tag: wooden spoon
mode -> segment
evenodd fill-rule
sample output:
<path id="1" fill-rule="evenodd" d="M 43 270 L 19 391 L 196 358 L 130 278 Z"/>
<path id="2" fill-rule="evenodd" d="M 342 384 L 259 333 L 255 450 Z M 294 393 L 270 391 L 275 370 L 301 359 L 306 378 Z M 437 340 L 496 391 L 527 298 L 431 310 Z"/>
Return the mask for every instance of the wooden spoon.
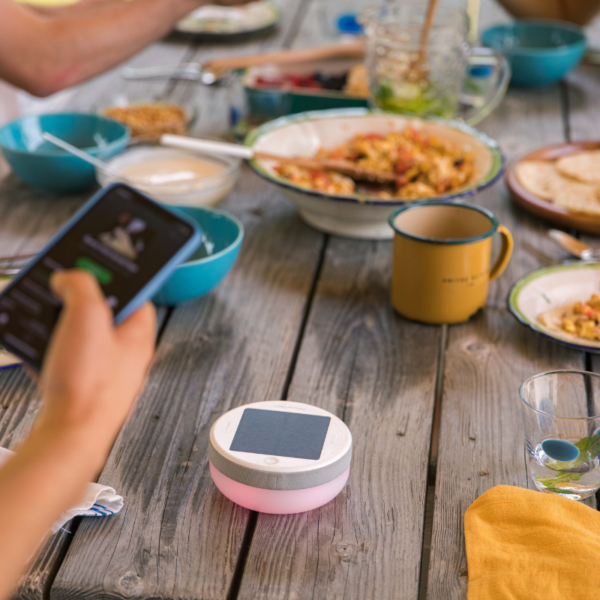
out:
<path id="1" fill-rule="evenodd" d="M 396 182 L 396 175 L 388 172 L 359 166 L 349 161 L 341 160 L 307 158 L 299 157 L 287 157 L 254 150 L 253 148 L 229 143 L 210 140 L 205 140 L 169 134 L 163 134 L 160 141 L 162 145 L 200 152 L 232 156 L 248 160 L 255 158 L 266 160 L 272 160 L 284 164 L 290 164 L 309 169 L 332 171 L 346 175 L 358 181 L 367 181 L 375 183 L 390 184 Z"/>
<path id="2" fill-rule="evenodd" d="M 419 69 L 423 74 L 423 69 L 421 69 L 422 62 L 425 62 L 430 31 L 432 26 L 438 0 L 429 0 L 426 16 L 426 19 L 421 34 L 418 57 L 413 66 L 414 68 Z"/>
<path id="3" fill-rule="evenodd" d="M 234 70 L 269 64 L 289 64 L 309 62 L 337 58 L 364 58 L 365 52 L 365 44 L 362 39 L 347 43 L 341 43 L 319 47 L 300 49 L 276 51 L 251 55 L 239 56 L 212 60 L 203 64 L 203 69 L 218 73 L 222 73 L 229 70 Z"/>
<path id="4" fill-rule="evenodd" d="M 187 63 L 173 67 L 167 66 L 157 66 L 137 68 L 127 67 L 123 69 L 122 74 L 125 79 L 132 80 L 167 79 L 181 79 L 200 82 L 209 85 L 218 82 L 228 71 L 263 65 L 272 64 L 292 64 L 339 58 L 363 59 L 365 55 L 365 44 L 363 40 L 311 48 L 278 51 L 216 59 L 201 64 L 197 63 Z"/>
<path id="5" fill-rule="evenodd" d="M 263 152 L 258 151 L 254 153 L 254 158 L 276 161 L 280 163 L 293 165 L 309 169 L 331 171 L 345 175 L 357 181 L 366 181 L 374 183 L 389 184 L 394 183 L 398 177 L 393 173 L 359 166 L 349 161 L 341 160 L 284 157 Z"/>

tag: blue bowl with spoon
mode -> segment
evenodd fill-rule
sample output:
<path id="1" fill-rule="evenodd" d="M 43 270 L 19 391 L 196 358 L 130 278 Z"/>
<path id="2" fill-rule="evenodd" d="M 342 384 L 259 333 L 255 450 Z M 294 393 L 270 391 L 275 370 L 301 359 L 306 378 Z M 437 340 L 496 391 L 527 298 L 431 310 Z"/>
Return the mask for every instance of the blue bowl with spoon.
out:
<path id="1" fill-rule="evenodd" d="M 98 115 L 82 113 L 56 113 L 54 114 L 24 116 L 9 123 L 0 129 L 0 149 L 17 176 L 30 185 L 45 192 L 64 194 L 82 192 L 94 186 L 96 182 L 94 167 L 77 157 L 45 140 L 42 136 L 42 132 L 48 132 L 93 156 L 106 159 L 124 150 L 129 142 L 129 130 L 119 122 Z"/>
<path id="2" fill-rule="evenodd" d="M 162 305 L 175 306 L 208 293 L 218 285 L 230 271 L 237 259 L 244 235 L 243 223 L 231 215 L 220 210 L 197 207 L 169 205 L 170 207 L 193 219 L 198 223 L 203 234 L 202 242 L 194 254 L 177 268 L 153 299 L 155 303 Z"/>
<path id="3" fill-rule="evenodd" d="M 510 62 L 512 73 L 511 84 L 522 87 L 539 87 L 551 85 L 559 81 L 579 63 L 586 49 L 586 38 L 581 28 L 573 24 L 559 21 L 543 20 L 518 20 L 512 23 L 493 26 L 483 32 L 481 38 L 483 45 L 503 53 Z"/>

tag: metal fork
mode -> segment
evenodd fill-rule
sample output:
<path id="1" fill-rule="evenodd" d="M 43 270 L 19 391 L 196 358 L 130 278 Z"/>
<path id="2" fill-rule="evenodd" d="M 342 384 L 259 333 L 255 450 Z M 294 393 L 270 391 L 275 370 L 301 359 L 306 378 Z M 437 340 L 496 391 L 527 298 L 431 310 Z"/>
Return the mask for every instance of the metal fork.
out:
<path id="1" fill-rule="evenodd" d="M 554 258 L 535 247 L 528 242 L 523 240 L 521 244 L 524 249 L 543 263 L 548 266 L 552 266 L 560 264 L 564 262 L 563 260 Z"/>

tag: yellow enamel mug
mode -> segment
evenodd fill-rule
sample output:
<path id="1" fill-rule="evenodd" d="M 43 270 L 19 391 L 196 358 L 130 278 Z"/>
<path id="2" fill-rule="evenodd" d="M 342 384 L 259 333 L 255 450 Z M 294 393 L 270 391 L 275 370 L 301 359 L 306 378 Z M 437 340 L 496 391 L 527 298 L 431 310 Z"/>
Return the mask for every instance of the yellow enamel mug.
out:
<path id="1" fill-rule="evenodd" d="M 396 311 L 408 318 L 430 324 L 448 324 L 464 322 L 485 305 L 488 291 L 488 284 L 502 273 L 509 262 L 513 247 L 513 239 L 508 229 L 501 225 L 490 211 L 471 204 L 428 201 L 404 206 L 391 215 L 390 223 L 395 231 L 391 293 L 391 301 Z M 502 247 L 495 265 L 491 269 L 492 237 L 497 232 L 502 236 Z"/>

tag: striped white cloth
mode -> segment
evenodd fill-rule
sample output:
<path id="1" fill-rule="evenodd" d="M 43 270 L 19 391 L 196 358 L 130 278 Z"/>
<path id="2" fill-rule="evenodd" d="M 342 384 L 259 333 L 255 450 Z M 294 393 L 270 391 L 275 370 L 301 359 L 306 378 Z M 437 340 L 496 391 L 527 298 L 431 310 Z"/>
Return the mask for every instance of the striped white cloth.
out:
<path id="1" fill-rule="evenodd" d="M 51 533 L 55 533 L 62 528 L 65 523 L 76 516 L 108 516 L 117 513 L 122 509 L 124 504 L 122 496 L 116 494 L 113 488 L 94 483 L 87 484 L 84 496 L 78 504 L 64 513 L 54 524 L 51 529 Z M 15 453 L 4 448 L 0 448 L 0 466 Z"/>

